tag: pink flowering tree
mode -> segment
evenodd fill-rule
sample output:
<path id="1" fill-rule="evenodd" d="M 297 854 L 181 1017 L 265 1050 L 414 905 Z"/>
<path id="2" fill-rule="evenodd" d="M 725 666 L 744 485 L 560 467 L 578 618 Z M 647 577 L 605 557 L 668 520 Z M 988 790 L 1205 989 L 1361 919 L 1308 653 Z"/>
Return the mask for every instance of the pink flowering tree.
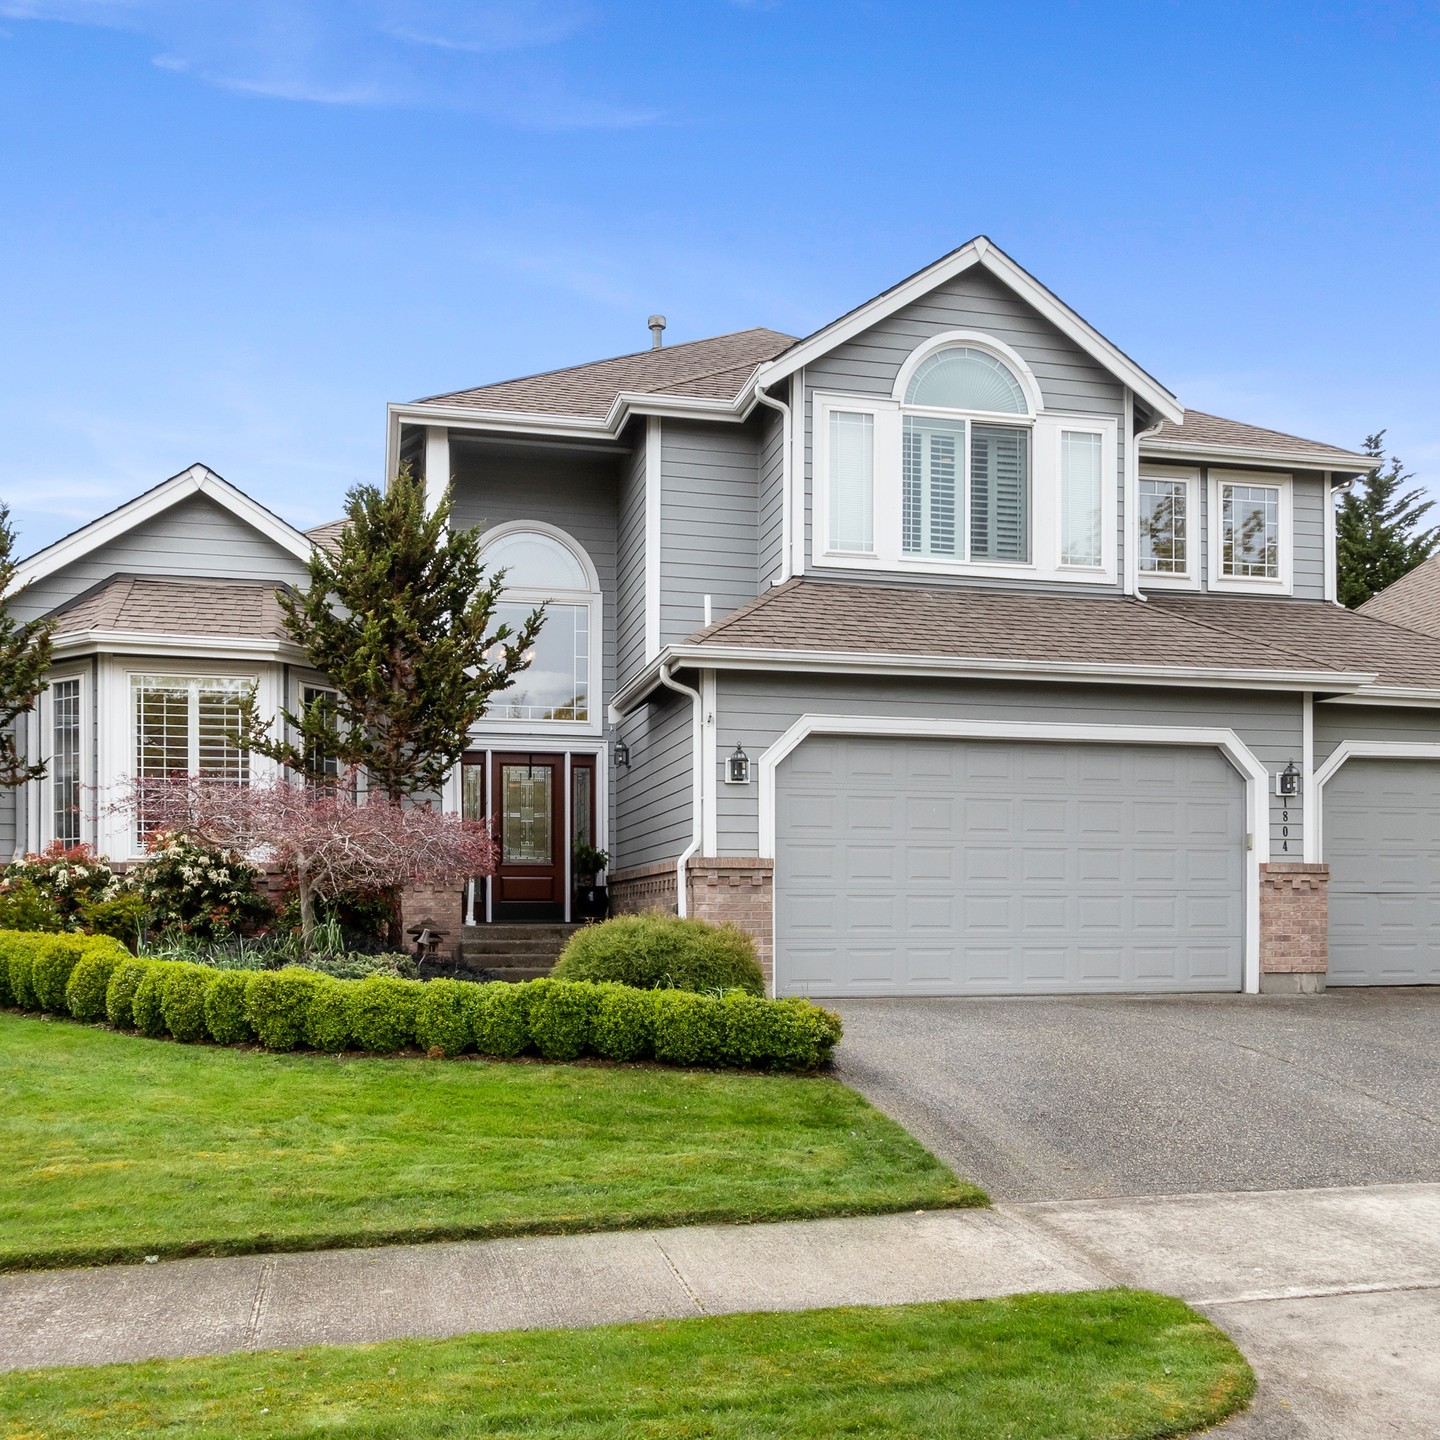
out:
<path id="1" fill-rule="evenodd" d="M 298 891 L 305 944 L 311 944 L 316 922 L 316 904 L 356 890 L 385 889 L 418 882 L 443 884 L 492 873 L 496 846 L 485 825 L 421 805 L 397 803 L 380 794 L 358 799 L 354 774 L 349 774 L 324 787 L 281 777 L 246 785 L 186 776 L 136 782 L 125 804 L 144 816 L 147 827 L 184 833 L 276 866 L 294 877 Z"/>

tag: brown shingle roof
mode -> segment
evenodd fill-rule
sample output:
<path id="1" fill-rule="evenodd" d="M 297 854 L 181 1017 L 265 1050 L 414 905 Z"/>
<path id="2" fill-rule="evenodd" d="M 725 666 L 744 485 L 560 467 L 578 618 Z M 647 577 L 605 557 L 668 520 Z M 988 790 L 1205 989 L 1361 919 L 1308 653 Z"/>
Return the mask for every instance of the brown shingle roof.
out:
<path id="1" fill-rule="evenodd" d="M 734 400 L 756 366 L 775 357 L 795 342 L 793 337 L 762 327 L 635 353 L 456 392 L 427 397 L 414 404 L 601 418 L 606 416 L 621 391 Z"/>
<path id="2" fill-rule="evenodd" d="M 274 584 L 195 578 L 179 579 L 117 576 L 85 593 L 57 613 L 56 636 L 69 636 L 95 631 L 116 631 L 159 635 L 280 640 L 287 638 Z"/>
<path id="3" fill-rule="evenodd" d="M 907 585 L 859 585 L 798 579 L 789 581 L 689 639 L 689 643 L 715 646 L 960 659 L 1041 661 L 1072 665 L 1136 665 L 1187 668 L 1376 674 L 1380 686 L 1440 688 L 1440 641 L 1322 602 L 1240 597 L 1154 595 L 1144 601 L 1121 597 L 1080 597 L 964 587 L 931 588 Z"/>
<path id="4" fill-rule="evenodd" d="M 1362 471 L 1372 468 L 1373 462 L 1363 455 L 1323 443 L 1193 410 L 1186 410 L 1183 423 L 1178 426 L 1163 421 L 1157 434 L 1141 442 L 1141 450 L 1157 456 L 1168 452 L 1225 455 L 1233 454 L 1239 460 L 1258 453 L 1286 457 L 1292 462 L 1311 460 L 1317 468 Z"/>
<path id="5" fill-rule="evenodd" d="M 962 587 L 929 588 L 909 585 L 857 585 L 796 579 L 772 589 L 761 598 L 691 638 L 698 644 L 913 656 L 1056 662 L 1083 665 L 1159 665 L 1200 668 L 1340 670 L 1322 656 L 1306 655 L 1299 666 L 1293 650 L 1243 634 L 1227 635 L 1156 605 L 1123 597 L 1081 597 Z"/>
<path id="6" fill-rule="evenodd" d="M 1359 607 L 1357 613 L 1428 635 L 1440 637 L 1440 555 L 1431 557 Z"/>
<path id="7" fill-rule="evenodd" d="M 334 550 L 342 533 L 348 524 L 348 519 L 342 518 L 307 529 L 304 533 L 320 547 L 327 550 Z"/>

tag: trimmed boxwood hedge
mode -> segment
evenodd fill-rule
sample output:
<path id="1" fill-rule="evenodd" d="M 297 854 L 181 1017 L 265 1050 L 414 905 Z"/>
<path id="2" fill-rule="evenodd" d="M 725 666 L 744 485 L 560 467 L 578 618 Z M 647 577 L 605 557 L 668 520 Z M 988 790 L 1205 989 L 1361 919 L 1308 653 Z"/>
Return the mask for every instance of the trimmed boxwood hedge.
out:
<path id="1" fill-rule="evenodd" d="M 519 984 L 405 980 L 386 977 L 342 981 L 297 968 L 274 971 L 215 970 L 191 963 L 137 959 L 111 938 L 0 931 L 0 1003 L 26 1010 L 45 1009 L 158 1037 L 235 1044 L 257 1039 L 270 1050 L 308 1048 L 335 1053 L 354 1048 L 384 1054 L 416 1045 L 429 1052 L 510 1057 L 530 1051 L 555 1061 L 594 1056 L 616 1061 L 655 1060 L 673 1065 L 809 1071 L 827 1061 L 841 1036 L 840 1018 L 805 999 L 767 1000 L 738 989 L 716 994 L 548 978 Z"/>
<path id="2" fill-rule="evenodd" d="M 716 994 L 738 989 L 761 998 L 765 985 L 752 938 L 732 924 L 719 925 L 654 911 L 618 916 L 580 929 L 570 938 L 553 971 L 554 980 L 616 982 L 643 989 L 670 989 Z"/>

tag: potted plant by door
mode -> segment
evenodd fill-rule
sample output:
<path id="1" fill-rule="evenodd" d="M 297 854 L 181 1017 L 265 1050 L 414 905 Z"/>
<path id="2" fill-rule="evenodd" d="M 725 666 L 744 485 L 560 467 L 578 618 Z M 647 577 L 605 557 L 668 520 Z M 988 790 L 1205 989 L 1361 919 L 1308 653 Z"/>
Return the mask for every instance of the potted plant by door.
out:
<path id="1" fill-rule="evenodd" d="M 609 852 L 597 848 L 582 840 L 576 840 L 572 853 L 572 861 L 575 889 L 573 911 L 575 918 L 583 920 L 597 920 L 606 918 L 609 908 L 607 887 L 597 883 L 597 876 L 608 864 Z"/>

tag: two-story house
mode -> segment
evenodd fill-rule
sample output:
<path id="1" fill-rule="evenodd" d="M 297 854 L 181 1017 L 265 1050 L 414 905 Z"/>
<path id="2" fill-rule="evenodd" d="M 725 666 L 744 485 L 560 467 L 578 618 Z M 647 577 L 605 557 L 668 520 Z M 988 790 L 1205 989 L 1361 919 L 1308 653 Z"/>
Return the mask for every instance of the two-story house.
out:
<path id="1" fill-rule="evenodd" d="M 608 849 L 614 901 L 737 921 L 755 934 L 778 994 L 867 995 L 1305 989 L 1331 984 L 1440 983 L 1432 926 L 1440 899 L 1440 641 L 1335 605 L 1334 493 L 1367 468 L 1362 454 L 1193 411 L 989 241 L 978 238 L 802 340 L 761 328 L 665 347 L 618 358 L 390 406 L 387 468 L 409 461 L 435 491 L 454 485 L 456 524 L 479 526 L 517 611 L 545 599 L 550 613 L 531 667 L 477 728 L 443 803 L 493 824 L 502 844 L 499 871 L 455 898 L 468 924 L 569 918 L 574 840 Z M 254 680 L 274 699 L 322 686 L 278 628 L 271 587 L 300 580 L 304 555 L 329 529 L 301 535 L 198 466 L 32 558 L 18 607 L 60 619 L 56 674 L 30 729 L 52 768 L 8 822 L 17 849 L 63 835 L 129 854 L 139 838 L 125 815 L 87 815 L 80 795 L 150 766 L 248 774 L 223 738 L 236 687 Z"/>

